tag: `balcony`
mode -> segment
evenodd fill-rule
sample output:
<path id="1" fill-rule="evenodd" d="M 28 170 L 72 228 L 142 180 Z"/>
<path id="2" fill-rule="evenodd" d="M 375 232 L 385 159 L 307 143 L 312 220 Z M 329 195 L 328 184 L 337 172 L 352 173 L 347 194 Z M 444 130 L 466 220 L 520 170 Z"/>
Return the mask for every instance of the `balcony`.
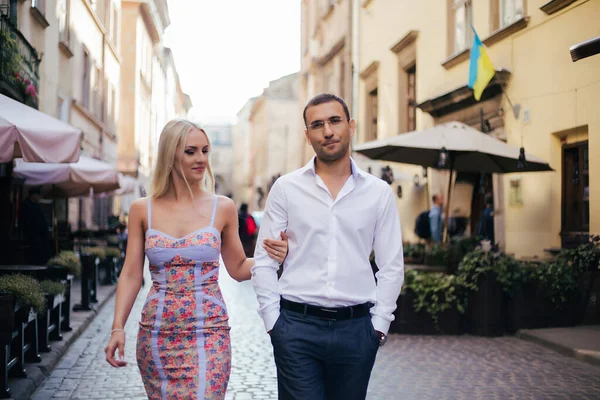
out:
<path id="1" fill-rule="evenodd" d="M 15 99 L 34 108 L 38 109 L 39 73 L 38 75 L 40 61 L 37 52 L 11 21 L 8 13 L 0 13 L 0 93 Z"/>

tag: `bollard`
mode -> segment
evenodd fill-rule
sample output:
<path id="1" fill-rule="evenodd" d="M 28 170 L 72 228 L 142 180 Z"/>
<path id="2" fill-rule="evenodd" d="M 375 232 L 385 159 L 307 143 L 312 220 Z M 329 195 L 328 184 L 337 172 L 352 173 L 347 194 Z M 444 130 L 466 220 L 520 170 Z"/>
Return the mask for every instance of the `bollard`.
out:
<path id="1" fill-rule="evenodd" d="M 81 277 L 81 303 L 73 306 L 73 311 L 90 311 L 93 309 L 91 305 L 91 295 L 90 293 L 91 289 L 90 285 L 93 273 L 94 268 L 96 268 L 96 256 L 88 254 L 82 254 L 80 257 L 82 266 Z"/>
<path id="2" fill-rule="evenodd" d="M 93 303 L 98 303 L 97 295 L 98 279 L 98 266 L 100 261 L 96 256 L 92 268 L 92 274 L 90 278 L 91 282 L 90 283 L 90 302 Z"/>

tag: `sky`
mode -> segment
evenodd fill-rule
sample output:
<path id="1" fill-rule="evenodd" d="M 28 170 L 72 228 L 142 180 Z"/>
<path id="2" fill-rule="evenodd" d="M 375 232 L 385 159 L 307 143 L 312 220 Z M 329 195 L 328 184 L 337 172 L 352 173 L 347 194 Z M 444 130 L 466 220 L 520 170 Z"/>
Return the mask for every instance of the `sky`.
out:
<path id="1" fill-rule="evenodd" d="M 250 97 L 259 96 L 271 80 L 300 71 L 300 23 L 301 15 L 300 0 L 168 0 L 171 24 L 165 32 L 164 44 L 172 50 L 183 91 L 190 95 L 193 103 L 190 118 L 200 123 L 235 122 L 236 114 Z"/>

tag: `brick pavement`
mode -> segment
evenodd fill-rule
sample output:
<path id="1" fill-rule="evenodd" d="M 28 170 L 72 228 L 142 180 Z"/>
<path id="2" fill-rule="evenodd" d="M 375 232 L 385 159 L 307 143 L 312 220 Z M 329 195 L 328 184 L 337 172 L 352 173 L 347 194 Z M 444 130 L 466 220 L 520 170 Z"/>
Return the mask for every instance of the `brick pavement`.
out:
<path id="1" fill-rule="evenodd" d="M 500 338 L 411 336 L 391 335 L 390 340 L 378 355 L 369 390 L 368 400 L 426 399 L 600 399 L 600 368 L 554 352 L 538 345 L 513 337 Z M 105 362 L 103 352 L 111 325 L 114 300 L 106 306 L 87 330 L 75 343 L 50 377 L 32 399 L 39 400 L 54 398 L 87 399 L 146 399 L 135 361 L 135 341 L 139 316 L 147 288 L 140 294 L 127 325 L 126 359 L 130 365 L 123 369 L 114 369 Z M 239 284 L 222 273 L 221 284 L 231 318 L 233 353 L 233 365 L 227 400 L 254 399 L 276 399 L 275 369 L 270 342 L 256 311 L 257 305 L 250 282 Z"/>

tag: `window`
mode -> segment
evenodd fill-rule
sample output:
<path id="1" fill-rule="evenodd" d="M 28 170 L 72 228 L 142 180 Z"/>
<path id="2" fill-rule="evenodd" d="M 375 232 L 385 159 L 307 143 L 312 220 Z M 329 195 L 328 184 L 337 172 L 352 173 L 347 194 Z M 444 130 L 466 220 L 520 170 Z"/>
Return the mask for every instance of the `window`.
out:
<path id="1" fill-rule="evenodd" d="M 59 0 L 58 7 L 58 14 L 59 36 L 59 41 L 68 45 L 69 41 L 69 12 L 68 14 L 69 5 L 68 0 Z"/>
<path id="2" fill-rule="evenodd" d="M 93 71 L 94 74 L 93 79 L 93 100 L 92 98 L 93 103 L 92 105 L 94 114 L 99 118 L 103 120 L 102 115 L 101 92 L 101 76 L 100 69 L 96 66 L 94 66 Z"/>
<path id="3" fill-rule="evenodd" d="M 367 123 L 367 130 L 365 138 L 365 141 L 369 141 L 377 139 L 377 126 L 378 104 L 378 89 L 376 88 L 369 92 L 367 102 L 367 116 L 368 114 Z"/>
<path id="4" fill-rule="evenodd" d="M 340 61 L 339 84 L 339 89 L 338 93 L 341 98 L 344 98 L 345 92 L 345 73 L 346 65 L 344 60 L 343 57 Z"/>
<path id="5" fill-rule="evenodd" d="M 499 28 L 504 28 L 523 18 L 524 14 L 523 0 L 500 0 L 499 18 L 500 18 L 499 24 Z"/>
<path id="6" fill-rule="evenodd" d="M 32 8 L 36 8 L 42 15 L 45 15 L 45 0 L 32 0 L 31 5 Z"/>
<path id="7" fill-rule="evenodd" d="M 589 158 L 588 141 L 563 146 L 563 175 L 562 179 L 563 185 L 562 234 L 585 233 L 589 232 Z"/>
<path id="8" fill-rule="evenodd" d="M 469 47 L 472 39 L 472 32 L 471 28 L 472 20 L 472 0 L 453 0 L 453 39 L 454 37 L 453 51 L 455 54 L 463 51 Z"/>
<path id="9" fill-rule="evenodd" d="M 416 130 L 416 112 L 417 108 L 416 97 L 416 64 L 406 71 L 407 77 L 407 130 L 412 131 Z"/>
<path id="10" fill-rule="evenodd" d="M 118 35 L 119 15 L 119 11 L 115 4 L 113 2 L 112 6 L 112 10 L 111 27 L 110 31 L 111 39 L 114 45 L 117 46 L 118 42 Z"/>
<path id="11" fill-rule="evenodd" d="M 83 67 L 82 94 L 81 100 L 82 104 L 85 108 L 89 109 L 90 101 L 90 75 L 91 71 L 90 58 L 89 53 L 84 48 Z"/>

